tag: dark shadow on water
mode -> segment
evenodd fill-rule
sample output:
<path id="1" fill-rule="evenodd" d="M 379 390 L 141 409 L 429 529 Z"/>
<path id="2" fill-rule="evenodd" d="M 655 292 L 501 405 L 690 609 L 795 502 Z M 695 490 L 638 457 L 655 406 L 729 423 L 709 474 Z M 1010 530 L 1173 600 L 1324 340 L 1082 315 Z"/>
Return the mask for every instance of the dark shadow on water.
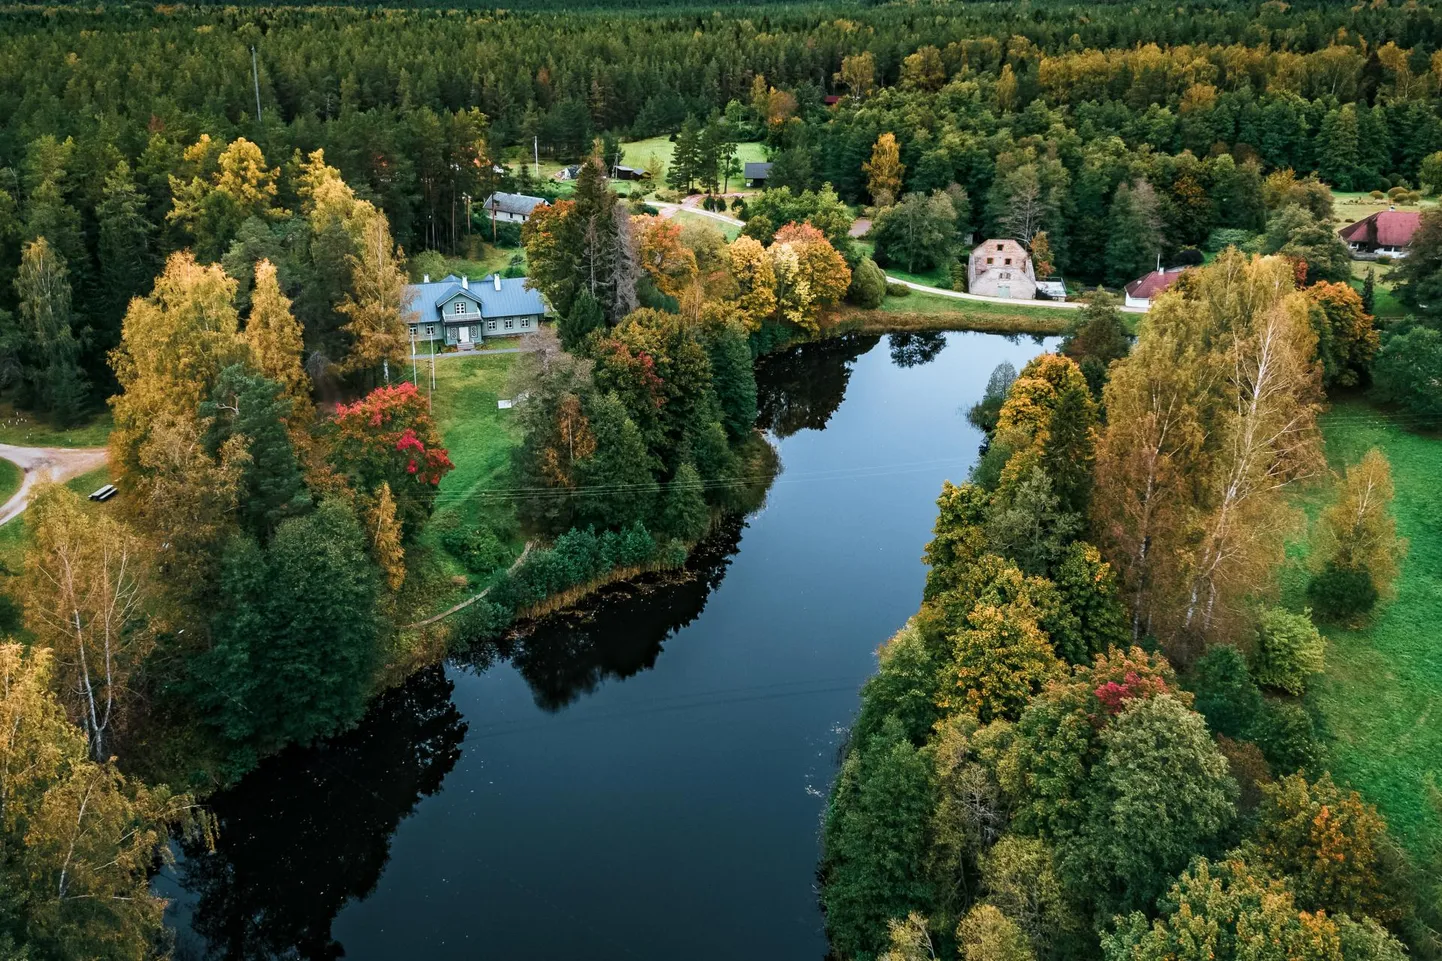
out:
<path id="1" fill-rule="evenodd" d="M 654 666 L 666 640 L 700 616 L 712 591 L 719 586 L 739 545 L 744 523 L 740 518 L 727 519 L 695 549 L 682 571 L 647 576 L 602 590 L 578 607 L 523 626 L 516 636 L 498 643 L 478 645 L 452 662 L 468 670 L 484 670 L 499 659 L 510 659 L 530 687 L 538 708 L 557 713 L 608 679 L 624 679 Z"/>
<path id="2" fill-rule="evenodd" d="M 928 363 L 935 359 L 946 346 L 946 338 L 943 332 L 907 333 L 888 334 L 888 345 L 890 357 L 895 366 L 903 368 L 917 367 Z"/>
<path id="3" fill-rule="evenodd" d="M 823 430 L 844 399 L 855 360 L 879 344 L 879 336 L 848 335 L 799 345 L 763 358 L 756 363 L 758 395 L 758 427 L 783 438 L 804 429 Z"/>
<path id="4" fill-rule="evenodd" d="M 365 898 L 374 888 L 389 857 L 390 841 L 397 827 L 422 798 L 436 793 L 458 759 L 467 727 L 451 698 L 453 684 L 438 665 L 415 674 L 404 686 L 378 697 L 356 729 L 312 748 L 288 750 L 266 762 L 236 786 L 209 799 L 221 832 L 215 852 L 189 851 L 179 869 L 179 881 L 195 901 L 190 931 L 207 942 L 202 957 L 216 959 L 336 959 L 344 956 L 344 948 L 332 938 L 332 923 L 346 901 Z"/>

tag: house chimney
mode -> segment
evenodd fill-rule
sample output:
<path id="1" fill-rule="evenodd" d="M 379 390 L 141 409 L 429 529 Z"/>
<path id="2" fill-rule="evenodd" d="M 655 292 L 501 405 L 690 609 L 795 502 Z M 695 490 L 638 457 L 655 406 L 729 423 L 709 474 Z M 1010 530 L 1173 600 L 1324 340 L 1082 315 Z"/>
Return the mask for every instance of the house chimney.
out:
<path id="1" fill-rule="evenodd" d="M 469 280 L 468 276 L 462 276 L 461 281 L 463 289 L 469 290 Z"/>
<path id="2" fill-rule="evenodd" d="M 501 277 L 498 272 L 493 275 L 493 282 L 495 291 L 499 292 L 502 288 Z"/>
<path id="3" fill-rule="evenodd" d="M 430 284 L 430 278 L 428 274 L 423 274 L 423 283 Z"/>

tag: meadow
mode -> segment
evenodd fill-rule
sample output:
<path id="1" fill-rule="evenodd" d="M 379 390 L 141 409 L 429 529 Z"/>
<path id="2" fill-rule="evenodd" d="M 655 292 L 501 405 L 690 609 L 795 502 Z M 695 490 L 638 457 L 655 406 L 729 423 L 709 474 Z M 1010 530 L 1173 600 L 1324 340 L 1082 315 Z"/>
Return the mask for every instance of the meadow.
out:
<path id="1" fill-rule="evenodd" d="M 1430 859 L 1442 852 L 1442 815 L 1438 806 L 1442 775 L 1442 646 L 1437 643 L 1437 626 L 1442 623 L 1442 491 L 1435 482 L 1442 473 L 1442 438 L 1413 432 L 1404 416 L 1388 414 L 1360 400 L 1338 401 L 1322 419 L 1328 463 L 1336 475 L 1376 446 L 1391 462 L 1396 493 L 1394 506 L 1399 534 L 1410 542 L 1393 602 L 1382 605 L 1368 624 L 1354 630 L 1326 624 L 1322 629 L 1328 641 L 1326 674 L 1317 680 L 1308 696 L 1321 721 L 1335 777 L 1356 787 L 1383 812 L 1397 837 L 1416 857 Z M 1298 543 L 1291 553 L 1292 566 L 1284 580 L 1287 601 L 1301 607 L 1307 556 L 1306 543 Z M 1299 502 L 1312 519 L 1335 494 L 1334 480 L 1305 493 Z"/>

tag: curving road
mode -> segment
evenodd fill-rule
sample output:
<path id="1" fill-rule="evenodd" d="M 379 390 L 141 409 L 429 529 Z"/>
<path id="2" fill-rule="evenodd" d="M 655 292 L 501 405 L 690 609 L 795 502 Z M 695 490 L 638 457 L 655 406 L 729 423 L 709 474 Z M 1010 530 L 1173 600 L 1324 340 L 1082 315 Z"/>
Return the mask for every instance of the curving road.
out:
<path id="1" fill-rule="evenodd" d="M 0 526 L 23 512 L 29 502 L 30 494 L 36 485 L 47 481 L 61 482 L 99 468 L 107 462 L 106 448 L 56 448 L 28 447 L 0 444 L 0 457 L 13 462 L 23 470 L 24 474 L 20 489 L 0 507 Z"/>

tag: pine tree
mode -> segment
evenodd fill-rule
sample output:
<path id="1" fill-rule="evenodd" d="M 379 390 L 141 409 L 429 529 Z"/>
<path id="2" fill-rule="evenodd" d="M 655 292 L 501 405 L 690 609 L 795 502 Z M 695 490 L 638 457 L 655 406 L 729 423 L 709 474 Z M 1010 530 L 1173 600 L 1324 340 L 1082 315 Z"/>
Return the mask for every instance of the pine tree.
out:
<path id="1" fill-rule="evenodd" d="M 689 115 L 683 123 L 677 135 L 666 183 L 674 189 L 687 193 L 691 191 L 694 182 L 703 171 L 703 152 L 701 126 L 694 115 Z"/>
<path id="2" fill-rule="evenodd" d="M 600 303 L 587 291 L 583 290 L 575 299 L 569 311 L 560 317 L 557 326 L 557 332 L 563 348 L 574 353 L 584 343 L 587 333 L 605 327 L 605 315 Z"/>
<path id="3" fill-rule="evenodd" d="M 1363 310 L 1366 314 L 1375 316 L 1375 268 L 1369 267 L 1365 276 L 1361 296 Z"/>
<path id="4" fill-rule="evenodd" d="M 107 313 L 101 337 L 106 350 L 118 343 L 120 320 L 130 299 L 141 294 L 156 272 L 156 262 L 153 244 L 154 226 L 145 216 L 145 198 L 134 182 L 129 165 L 122 159 L 105 181 L 103 198 L 95 210 L 99 226 L 98 255 L 103 292 L 99 306 Z"/>
<path id="5" fill-rule="evenodd" d="M 667 534 L 683 542 L 692 543 L 704 536 L 710 526 L 710 513 L 705 501 L 701 476 L 693 464 L 687 460 L 679 466 L 666 490 L 662 527 Z"/>
<path id="6" fill-rule="evenodd" d="M 18 296 L 25 358 L 22 362 L 22 374 L 28 386 L 29 395 L 39 409 L 47 412 L 58 425 L 66 427 L 78 419 L 87 394 L 87 381 L 79 365 L 80 343 L 72 328 L 73 323 L 69 274 L 64 258 L 42 237 L 25 246 L 15 284 Z"/>
<path id="7" fill-rule="evenodd" d="M 240 517 L 245 529 L 264 541 L 283 519 L 302 513 L 312 505 L 285 423 L 295 404 L 278 383 L 237 363 L 222 370 L 210 400 L 199 407 L 201 416 L 208 419 L 206 446 L 214 456 L 232 438 L 242 438 L 248 455 L 241 467 Z"/>
<path id="8" fill-rule="evenodd" d="M 1124 183 L 1116 187 L 1108 217 L 1106 255 L 1106 276 L 1111 286 L 1123 286 L 1155 268 L 1161 247 L 1160 224 L 1155 193 L 1146 181 L 1139 180 L 1130 185 Z"/>

